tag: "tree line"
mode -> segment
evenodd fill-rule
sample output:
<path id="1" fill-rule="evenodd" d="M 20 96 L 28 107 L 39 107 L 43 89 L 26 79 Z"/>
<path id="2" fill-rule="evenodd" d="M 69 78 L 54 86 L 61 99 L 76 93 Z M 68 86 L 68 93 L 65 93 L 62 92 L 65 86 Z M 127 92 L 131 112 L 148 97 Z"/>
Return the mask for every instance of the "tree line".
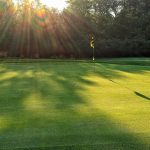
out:
<path id="1" fill-rule="evenodd" d="M 90 58 L 92 55 L 92 51 L 89 44 L 91 36 L 95 36 L 95 54 L 97 58 L 102 57 L 122 57 L 129 56 L 127 57 L 140 56 L 150 56 L 150 5 L 149 0 L 67 0 L 68 6 L 61 12 L 53 8 L 50 8 L 44 5 L 38 0 L 17 0 L 17 4 L 14 4 L 13 0 L 0 0 L 0 57 L 8 57 L 31 58 Z"/>

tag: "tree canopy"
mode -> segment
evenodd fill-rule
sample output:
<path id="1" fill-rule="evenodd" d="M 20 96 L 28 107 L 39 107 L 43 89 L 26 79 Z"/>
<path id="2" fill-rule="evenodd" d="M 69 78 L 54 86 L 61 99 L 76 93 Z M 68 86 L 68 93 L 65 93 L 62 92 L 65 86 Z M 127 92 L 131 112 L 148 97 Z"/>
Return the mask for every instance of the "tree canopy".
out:
<path id="1" fill-rule="evenodd" d="M 69 57 L 78 58 L 91 57 L 92 51 L 89 45 L 90 41 L 90 35 L 95 35 L 95 42 L 96 56 L 99 57 L 136 56 L 150 56 L 150 5 L 149 0 L 67 0 L 68 6 L 67 8 L 60 12 L 54 8 L 50 8 L 44 5 L 38 0 L 17 0 L 17 4 L 14 4 L 13 0 L 0 0 L 0 57 L 42 58 L 64 58 Z"/>

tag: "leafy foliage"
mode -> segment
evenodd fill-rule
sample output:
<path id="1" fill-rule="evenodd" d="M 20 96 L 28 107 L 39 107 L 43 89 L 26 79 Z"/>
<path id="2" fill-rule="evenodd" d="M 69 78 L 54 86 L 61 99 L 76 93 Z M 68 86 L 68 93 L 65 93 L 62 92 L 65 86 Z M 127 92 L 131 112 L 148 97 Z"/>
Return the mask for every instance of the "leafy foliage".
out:
<path id="1" fill-rule="evenodd" d="M 46 57 L 50 58 L 61 57 L 59 58 L 68 57 L 73 57 L 77 58 L 86 57 L 91 57 L 92 51 L 89 46 L 90 35 L 94 34 L 96 38 L 96 53 L 97 57 L 130 56 L 150 56 L 150 33 L 149 35 L 150 27 L 150 5 L 148 0 L 77 0 L 68 0 L 68 7 L 61 12 L 53 8 L 48 8 L 42 4 L 41 4 L 39 0 L 18 0 L 15 6 L 12 0 L 6 1 L 0 0 L 0 7 L 0 57 L 16 57 L 41 58 Z"/>

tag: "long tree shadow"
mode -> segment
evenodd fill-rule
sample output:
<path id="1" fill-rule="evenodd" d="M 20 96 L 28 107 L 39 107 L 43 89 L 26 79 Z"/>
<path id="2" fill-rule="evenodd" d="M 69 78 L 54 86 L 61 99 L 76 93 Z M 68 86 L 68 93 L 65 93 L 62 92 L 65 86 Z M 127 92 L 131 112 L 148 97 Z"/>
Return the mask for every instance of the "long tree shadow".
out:
<path id="1" fill-rule="evenodd" d="M 112 58 L 108 59 L 105 59 L 97 60 L 97 62 L 104 63 L 112 64 L 125 65 L 131 65 L 136 66 L 134 65 L 141 66 L 150 66 L 150 59 L 148 58 L 133 58 L 135 59 L 131 58 L 130 59 L 128 58 L 116 58 L 118 59 L 114 58 L 110 59 Z"/>
<path id="2" fill-rule="evenodd" d="M 150 100 L 150 97 L 148 97 L 140 93 L 135 91 L 134 93 L 138 96 L 146 100 Z"/>
<path id="3" fill-rule="evenodd" d="M 96 64 L 95 68 L 95 72 L 101 76 L 103 76 L 105 78 L 111 79 L 115 79 L 124 78 L 124 76 L 125 75 L 121 74 L 121 72 L 124 73 L 139 74 L 144 75 L 142 74 L 149 76 L 150 68 L 149 66 L 124 66 L 117 64 L 118 65 L 114 64 L 103 64 L 97 63 L 99 64 Z"/>
<path id="4" fill-rule="evenodd" d="M 18 147 L 23 148 L 27 147 L 31 149 L 35 149 L 39 147 L 49 147 L 46 149 L 111 149 L 111 148 L 124 150 L 129 149 L 146 149 L 145 144 L 142 140 L 118 122 L 105 113 L 100 109 L 93 108 L 76 90 L 84 90 L 81 85 L 94 86 L 98 84 L 83 77 L 92 72 L 94 67 L 90 64 L 84 63 L 75 64 L 66 62 L 64 65 L 54 64 L 53 63 L 41 64 L 36 63 L 24 65 L 17 65 L 17 66 L 10 64 L 5 65 L 5 71 L 1 72 L 0 77 L 8 72 L 17 72 L 17 75 L 0 81 L 0 121 L 6 122 L 7 126 L 6 128 L 0 128 L 0 148 L 6 148 L 10 149 L 10 144 L 12 149 Z M 108 79 L 121 77 L 114 69 L 100 70 L 104 68 L 99 68 L 99 71 L 95 72 L 98 76 L 106 77 L 105 73 L 110 73 L 107 77 Z M 1 120 L 1 116 L 5 119 Z"/>

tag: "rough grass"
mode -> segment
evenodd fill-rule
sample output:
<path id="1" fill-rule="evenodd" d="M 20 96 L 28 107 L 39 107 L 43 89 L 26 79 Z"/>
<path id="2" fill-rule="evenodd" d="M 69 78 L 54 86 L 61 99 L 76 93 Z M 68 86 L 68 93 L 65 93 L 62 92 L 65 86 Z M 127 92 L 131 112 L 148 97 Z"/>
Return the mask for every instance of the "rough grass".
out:
<path id="1" fill-rule="evenodd" d="M 132 149 L 139 150 L 150 149 L 150 67 L 149 65 L 150 59 L 135 59 L 129 58 L 131 59 L 117 59 L 99 60 L 94 64 L 87 61 L 74 62 L 70 61 L 55 61 L 47 60 L 42 62 L 37 60 L 31 62 L 27 60 L 21 60 L 17 64 L 17 60 L 1 61 L 0 68 L 0 149 L 17 150 L 83 150 L 116 149 L 123 150 Z"/>

